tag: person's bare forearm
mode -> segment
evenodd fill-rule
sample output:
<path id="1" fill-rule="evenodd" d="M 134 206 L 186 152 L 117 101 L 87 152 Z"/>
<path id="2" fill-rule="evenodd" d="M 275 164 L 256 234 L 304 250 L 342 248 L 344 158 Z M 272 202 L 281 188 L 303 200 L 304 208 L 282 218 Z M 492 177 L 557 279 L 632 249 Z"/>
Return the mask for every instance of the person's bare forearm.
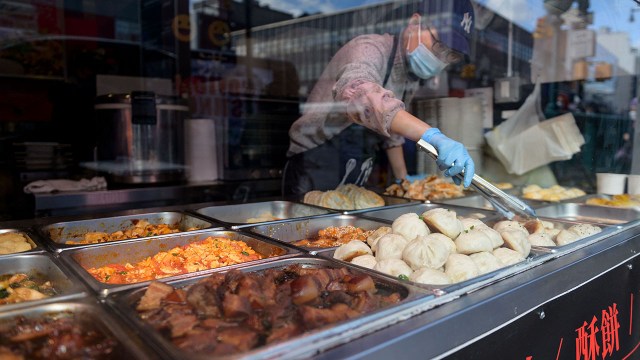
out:
<path id="1" fill-rule="evenodd" d="M 406 138 L 417 142 L 421 137 L 424 132 L 431 128 L 428 124 L 404 110 L 400 110 L 394 117 L 392 121 L 390 129 L 392 133 L 398 134 Z"/>
<path id="2" fill-rule="evenodd" d="M 393 175 L 397 179 L 404 179 L 407 175 L 407 171 L 402 146 L 397 146 L 395 147 L 387 148 L 386 151 Z"/>

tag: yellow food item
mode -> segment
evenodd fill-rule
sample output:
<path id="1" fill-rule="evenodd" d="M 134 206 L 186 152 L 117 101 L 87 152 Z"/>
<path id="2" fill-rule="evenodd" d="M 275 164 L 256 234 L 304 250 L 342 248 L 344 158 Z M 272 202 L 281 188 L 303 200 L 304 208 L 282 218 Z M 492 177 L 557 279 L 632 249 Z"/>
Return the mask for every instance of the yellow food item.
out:
<path id="1" fill-rule="evenodd" d="M 134 264 L 127 263 L 123 264 L 110 264 L 102 267 L 86 269 L 90 274 L 99 281 L 110 284 L 128 284 L 162 278 L 170 276 L 215 268 L 261 259 L 264 257 L 242 241 L 237 241 L 222 237 L 208 237 L 203 240 L 174 248 L 167 251 L 158 253 Z"/>
<path id="2" fill-rule="evenodd" d="M 623 207 L 623 208 L 640 206 L 640 198 L 635 197 L 629 194 L 620 194 L 618 195 L 613 195 L 610 199 L 599 197 L 587 199 L 585 203 L 589 205 L 607 206 L 618 207 Z"/>
<path id="3" fill-rule="evenodd" d="M 31 250 L 33 247 L 27 238 L 23 234 L 15 232 L 9 232 L 0 234 L 0 254 L 9 254 Z"/>
<path id="4" fill-rule="evenodd" d="M 554 185 L 548 188 L 542 188 L 539 186 L 534 184 L 526 186 L 523 190 L 523 198 L 527 199 L 556 202 L 563 200 L 570 199 L 586 195 L 586 193 L 582 190 L 574 187 L 568 188 L 558 185 Z"/>

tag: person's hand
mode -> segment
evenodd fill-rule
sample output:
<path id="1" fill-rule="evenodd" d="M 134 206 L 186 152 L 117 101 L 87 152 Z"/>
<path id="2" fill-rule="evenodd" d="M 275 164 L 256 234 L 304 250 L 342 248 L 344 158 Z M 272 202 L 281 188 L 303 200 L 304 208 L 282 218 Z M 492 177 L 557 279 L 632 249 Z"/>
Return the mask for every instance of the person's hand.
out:
<path id="1" fill-rule="evenodd" d="M 460 180 L 454 176 L 464 171 L 464 187 L 470 187 L 475 170 L 475 166 L 473 160 L 464 146 L 460 143 L 449 138 L 440 132 L 439 128 L 430 128 L 420 137 L 435 147 L 438 152 L 438 157 L 436 162 L 440 170 L 444 172 L 444 176 L 448 177 L 452 177 L 454 182 L 459 186 Z"/>
<path id="2" fill-rule="evenodd" d="M 411 182 L 412 182 L 425 179 L 426 178 L 426 174 L 417 174 L 415 175 L 409 175 L 405 176 L 405 179 Z"/>

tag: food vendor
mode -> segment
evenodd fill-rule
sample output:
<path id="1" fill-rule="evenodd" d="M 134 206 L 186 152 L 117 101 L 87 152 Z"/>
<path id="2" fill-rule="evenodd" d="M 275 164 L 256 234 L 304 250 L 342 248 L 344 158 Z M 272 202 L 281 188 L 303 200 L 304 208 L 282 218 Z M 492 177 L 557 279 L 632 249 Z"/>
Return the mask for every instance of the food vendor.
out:
<path id="1" fill-rule="evenodd" d="M 450 31 L 440 33 L 436 24 L 428 20 L 428 13 L 450 8 L 447 0 L 425 0 L 420 5 L 420 13 L 413 14 L 399 34 L 372 34 L 358 36 L 347 43 L 336 53 L 313 88 L 301 117 L 294 122 L 289 132 L 290 142 L 283 179 L 283 193 L 300 195 L 312 190 L 333 190 L 346 176 L 346 183 L 362 184 L 370 172 L 376 144 L 381 138 L 395 178 L 402 179 L 408 177 L 402 147 L 405 138 L 415 141 L 423 139 L 434 146 L 439 152 L 437 164 L 448 178 L 464 171 L 464 186 L 469 187 L 474 173 L 474 163 L 463 144 L 456 142 L 405 110 L 405 106 L 413 97 L 422 79 L 428 79 L 442 72 L 448 65 L 461 62 L 469 49 L 469 39 L 473 30 L 473 9 L 469 1 L 456 0 L 453 5 L 453 18 L 462 20 L 452 22 Z M 378 134 L 376 141 L 366 134 L 370 130 Z M 348 162 L 352 172 L 346 175 Z"/>

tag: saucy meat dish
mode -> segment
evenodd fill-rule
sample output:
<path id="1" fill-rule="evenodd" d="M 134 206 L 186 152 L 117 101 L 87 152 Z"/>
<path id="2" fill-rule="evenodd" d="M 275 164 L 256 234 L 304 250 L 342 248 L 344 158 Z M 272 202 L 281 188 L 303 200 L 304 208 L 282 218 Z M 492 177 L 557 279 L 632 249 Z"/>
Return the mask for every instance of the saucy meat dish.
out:
<path id="1" fill-rule="evenodd" d="M 237 354 L 274 343 L 287 340 L 314 329 L 353 318 L 401 301 L 400 293 L 377 289 L 374 281 L 369 275 L 354 273 L 346 268 L 306 268 L 296 264 L 282 269 L 268 269 L 264 271 L 245 273 L 238 270 L 231 270 L 225 274 L 215 273 L 185 288 L 177 288 L 158 282 L 151 283 L 137 305 L 137 310 L 141 319 L 156 329 L 180 350 L 214 356 Z"/>
<path id="2" fill-rule="evenodd" d="M 53 314 L 47 314 L 40 318 L 29 319 L 23 316 L 19 316 L 9 321 L 0 323 L 0 359 L 100 359 L 117 358 L 116 349 L 119 345 L 115 340 L 104 334 L 87 321 L 83 322 L 78 319 L 76 315 L 70 312 L 62 312 Z"/>
<path id="3" fill-rule="evenodd" d="M 353 240 L 366 241 L 367 237 L 373 232 L 349 225 L 346 226 L 330 227 L 320 230 L 315 238 L 298 240 L 292 243 L 294 245 L 308 247 L 317 247 L 321 248 L 339 246 L 347 243 Z"/>
<path id="4" fill-rule="evenodd" d="M 110 284 L 129 284 L 215 268 L 261 259 L 264 257 L 244 242 L 222 237 L 207 237 L 206 239 L 158 253 L 134 264 L 127 263 L 123 264 L 111 264 L 97 268 L 86 269 L 90 274 L 99 281 Z"/>

